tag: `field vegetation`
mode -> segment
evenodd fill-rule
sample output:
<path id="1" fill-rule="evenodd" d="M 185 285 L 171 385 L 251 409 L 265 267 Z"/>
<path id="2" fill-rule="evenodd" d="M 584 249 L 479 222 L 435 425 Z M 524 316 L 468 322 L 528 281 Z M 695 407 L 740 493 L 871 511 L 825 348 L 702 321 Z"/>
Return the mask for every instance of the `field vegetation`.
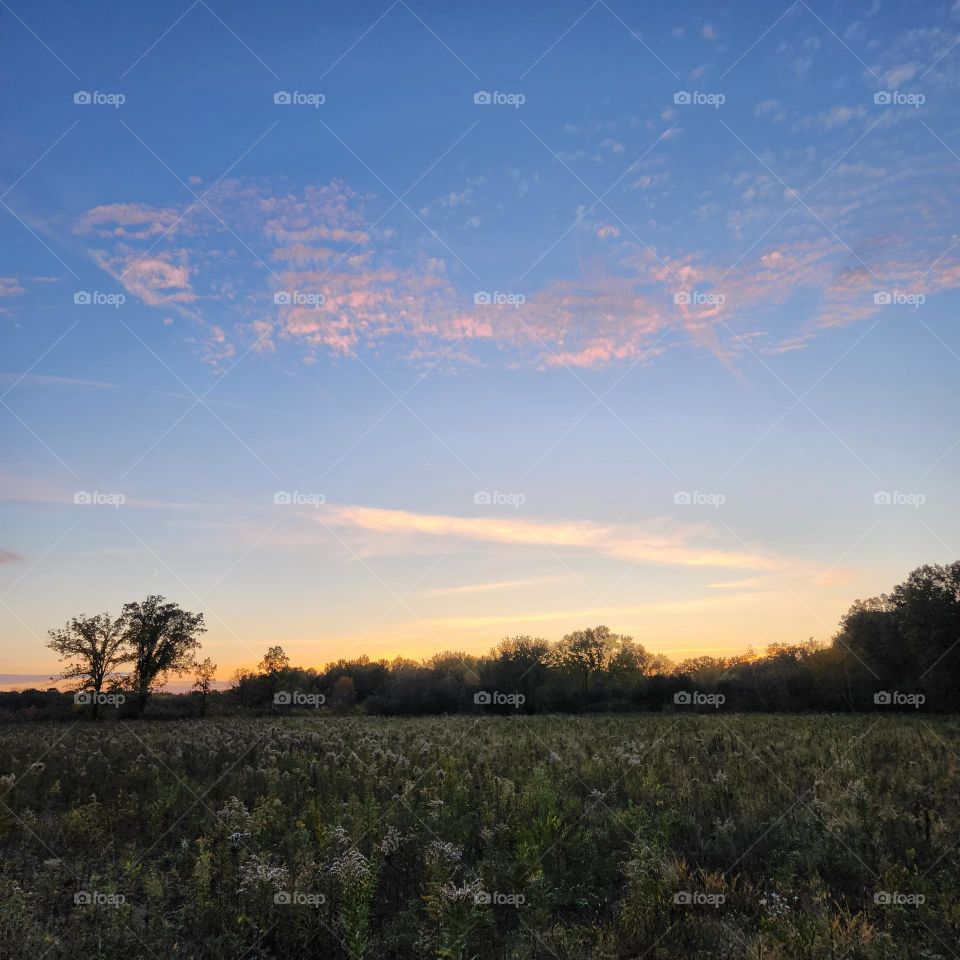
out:
<path id="1" fill-rule="evenodd" d="M 960 721 L 916 714 L 769 716 L 712 712 L 695 715 L 448 717 L 418 718 L 330 717 L 8 725 L 0 729 L 0 952 L 6 960 L 73 957 L 266 958 L 622 958 L 928 958 L 953 958 L 960 931 L 957 843 L 960 838 Z"/>

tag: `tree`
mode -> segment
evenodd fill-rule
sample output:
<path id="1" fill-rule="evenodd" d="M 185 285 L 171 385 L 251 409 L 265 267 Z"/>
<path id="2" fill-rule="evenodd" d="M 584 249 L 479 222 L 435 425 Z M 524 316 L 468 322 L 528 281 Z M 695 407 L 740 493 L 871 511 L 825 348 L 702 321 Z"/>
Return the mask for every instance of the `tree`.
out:
<path id="1" fill-rule="evenodd" d="M 606 666 L 609 672 L 622 678 L 645 674 L 652 663 L 654 658 L 647 652 L 645 648 L 630 637 L 625 636 L 619 638 L 619 642 L 615 644 L 613 652 Z"/>
<path id="2" fill-rule="evenodd" d="M 205 716 L 207 708 L 207 697 L 212 687 L 217 667 L 209 657 L 201 662 L 196 664 L 194 670 L 194 689 L 200 693 L 201 698 L 200 717 Z"/>
<path id="3" fill-rule="evenodd" d="M 157 595 L 150 595 L 142 602 L 127 603 L 123 608 L 124 640 L 130 651 L 134 665 L 132 685 L 136 700 L 137 715 L 142 716 L 148 700 L 156 685 L 165 681 L 170 674 L 182 674 L 194 666 L 194 653 L 200 646 L 199 634 L 205 632 L 203 614 L 195 614 L 184 610 L 177 604 Z"/>
<path id="4" fill-rule="evenodd" d="M 581 678 L 584 697 L 589 694 L 591 686 L 591 678 L 596 674 L 606 670 L 619 649 L 623 648 L 625 640 L 632 644 L 631 638 L 622 638 L 612 633 L 606 625 L 576 631 L 563 637 L 557 646 L 555 653 L 559 664 L 579 674 Z"/>
<path id="5" fill-rule="evenodd" d="M 548 641 L 527 635 L 504 638 L 491 653 L 488 668 L 491 685 L 499 690 L 514 693 L 522 693 L 525 698 L 524 709 L 530 713 L 536 709 L 539 691 L 549 678 L 552 652 Z"/>
<path id="6" fill-rule="evenodd" d="M 890 598 L 898 613 L 900 632 L 905 646 L 915 658 L 918 676 L 916 681 L 954 703 L 957 695 L 957 682 L 960 678 L 960 560 L 946 565 L 926 565 L 912 571 L 905 582 L 895 587 Z"/>
<path id="7" fill-rule="evenodd" d="M 275 705 L 274 699 L 281 676 L 289 669 L 289 658 L 280 645 L 269 647 L 258 666 L 259 673 L 266 678 L 266 691 L 269 702 L 269 713 L 273 714 Z"/>
<path id="8" fill-rule="evenodd" d="M 916 677 L 916 652 L 908 649 L 903 641 L 898 610 L 885 594 L 879 597 L 856 601 L 841 620 L 840 629 L 833 641 L 834 647 L 840 654 L 844 663 L 844 675 L 847 699 L 850 706 L 869 701 L 871 694 L 905 682 L 912 686 Z"/>
<path id="9" fill-rule="evenodd" d="M 356 700 L 356 695 L 355 686 L 352 678 L 347 676 L 341 676 L 333 686 L 331 700 L 332 707 L 336 713 L 345 713 L 352 707 Z"/>
<path id="10" fill-rule="evenodd" d="M 653 654 L 650 658 L 646 666 L 645 673 L 649 676 L 658 676 L 671 674 L 675 669 L 675 665 L 672 660 L 663 654 Z"/>
<path id="11" fill-rule="evenodd" d="M 80 616 L 69 620 L 63 629 L 49 630 L 50 641 L 46 645 L 56 652 L 60 660 L 72 660 L 64 668 L 60 675 L 63 680 L 80 680 L 76 689 L 90 694 L 91 717 L 96 718 L 102 689 L 105 682 L 120 665 L 131 660 L 130 654 L 124 647 L 123 619 L 113 620 L 107 612 L 92 617 Z"/>
<path id="12" fill-rule="evenodd" d="M 278 645 L 269 648 L 260 662 L 258 668 L 261 673 L 268 674 L 276 674 L 280 673 L 289 667 L 289 658 L 285 653 L 282 647 Z"/>

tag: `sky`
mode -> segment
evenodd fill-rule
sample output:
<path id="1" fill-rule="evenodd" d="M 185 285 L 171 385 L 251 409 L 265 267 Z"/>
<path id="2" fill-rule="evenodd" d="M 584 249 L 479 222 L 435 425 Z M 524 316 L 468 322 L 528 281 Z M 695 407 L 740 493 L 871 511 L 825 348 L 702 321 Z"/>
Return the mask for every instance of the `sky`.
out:
<path id="1" fill-rule="evenodd" d="M 45 634 L 68 620 L 158 593 L 206 616 L 205 648 L 224 678 L 277 642 L 302 666 L 355 655 L 424 657 L 448 649 L 478 653 L 516 633 L 551 638 L 600 622 L 674 659 L 831 637 L 852 600 L 885 592 L 918 565 L 958 559 L 960 183 L 960 2 L 736 4 L 349 2 L 127 4 L 0 1 L 0 682 L 17 685 L 57 671 Z"/>

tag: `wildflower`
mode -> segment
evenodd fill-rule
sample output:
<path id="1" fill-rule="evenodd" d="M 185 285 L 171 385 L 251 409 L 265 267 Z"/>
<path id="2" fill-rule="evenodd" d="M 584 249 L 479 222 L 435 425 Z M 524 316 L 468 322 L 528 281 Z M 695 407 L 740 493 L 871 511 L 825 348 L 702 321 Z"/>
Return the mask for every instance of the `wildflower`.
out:
<path id="1" fill-rule="evenodd" d="M 285 867 L 272 865 L 257 854 L 252 854 L 243 864 L 240 869 L 240 892 L 247 892 L 254 889 L 261 884 L 267 884 L 276 892 L 282 892 L 289 888 L 289 872 Z"/>
<path id="2" fill-rule="evenodd" d="M 334 830 L 332 834 L 332 842 L 336 845 L 342 847 L 348 847 L 352 846 L 352 841 L 349 835 L 344 829 L 343 827 L 338 825 Z"/>
<path id="3" fill-rule="evenodd" d="M 461 861 L 463 853 L 462 847 L 445 841 L 433 841 L 427 846 L 426 855 L 427 863 L 432 866 L 454 866 Z"/>
<path id="4" fill-rule="evenodd" d="M 440 892 L 444 899 L 451 903 L 468 903 L 472 904 L 476 902 L 476 897 L 482 890 L 482 885 L 479 879 L 476 879 L 458 887 L 454 882 L 448 882 L 442 886 Z"/>
<path id="5" fill-rule="evenodd" d="M 782 917 L 790 912 L 791 906 L 787 898 L 773 891 L 765 894 L 759 902 L 764 908 L 769 917 Z"/>
<path id="6" fill-rule="evenodd" d="M 227 801 L 221 810 L 217 812 L 217 818 L 229 827 L 233 827 L 236 830 L 242 827 L 249 825 L 251 817 L 247 808 L 243 802 L 235 796 L 231 796 Z"/>
<path id="7" fill-rule="evenodd" d="M 394 826 L 390 826 L 387 831 L 380 844 L 380 849 L 383 854 L 388 856 L 396 851 L 401 844 L 402 838 L 399 832 Z"/>
<path id="8" fill-rule="evenodd" d="M 331 873 L 336 877 L 339 882 L 346 886 L 361 885 L 368 881 L 371 876 L 370 864 L 366 857 L 356 848 L 351 848 L 341 857 L 334 861 L 330 868 Z"/>

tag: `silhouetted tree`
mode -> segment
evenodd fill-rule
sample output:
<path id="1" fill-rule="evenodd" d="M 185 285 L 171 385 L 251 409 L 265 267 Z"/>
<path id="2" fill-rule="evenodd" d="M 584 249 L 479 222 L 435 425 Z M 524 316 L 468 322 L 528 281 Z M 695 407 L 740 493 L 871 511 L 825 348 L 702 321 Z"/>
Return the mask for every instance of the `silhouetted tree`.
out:
<path id="1" fill-rule="evenodd" d="M 283 677 L 289 668 L 289 658 L 280 645 L 269 647 L 258 666 L 259 673 L 264 677 L 267 697 L 269 704 L 269 712 L 273 714 L 275 707 L 274 698 L 279 689 Z"/>
<path id="2" fill-rule="evenodd" d="M 510 638 L 504 638 L 492 652 L 482 668 L 486 681 L 492 688 L 509 693 L 520 693 L 525 697 L 524 712 L 534 712 L 538 707 L 540 692 L 549 678 L 552 659 L 551 644 L 544 639 L 523 635 Z"/>
<path id="3" fill-rule="evenodd" d="M 331 705 L 334 710 L 339 713 L 347 712 L 354 705 L 356 698 L 356 693 L 354 683 L 352 678 L 348 676 L 341 676 L 336 682 L 333 687 L 331 697 Z"/>
<path id="4" fill-rule="evenodd" d="M 124 641 L 131 655 L 134 666 L 132 685 L 135 694 L 137 715 L 142 716 L 149 698 L 158 682 L 162 683 L 171 674 L 182 674 L 194 665 L 193 653 L 200 647 L 199 635 L 205 631 L 203 614 L 195 614 L 188 612 L 161 596 L 151 595 L 142 602 L 127 603 L 123 609 Z"/>
<path id="5" fill-rule="evenodd" d="M 124 647 L 123 619 L 113 619 L 107 612 L 92 617 L 80 616 L 69 620 L 64 628 L 49 631 L 48 647 L 56 652 L 60 660 L 69 660 L 60 675 L 60 679 L 80 681 L 75 690 L 90 693 L 91 718 L 97 718 L 100 695 L 104 684 L 121 664 L 128 662 L 132 659 L 130 652 Z"/>
<path id="6" fill-rule="evenodd" d="M 194 666 L 194 688 L 200 695 L 200 717 L 205 716 L 207 711 L 207 700 L 216 674 L 217 666 L 209 657 Z"/>
<path id="7" fill-rule="evenodd" d="M 914 661 L 914 682 L 930 692 L 934 699 L 942 705 L 954 708 L 960 703 L 960 560 L 947 565 L 925 565 L 913 571 L 905 582 L 895 587 L 889 599 L 897 611 L 899 629 L 904 648 Z"/>
<path id="8" fill-rule="evenodd" d="M 580 676 L 584 698 L 589 695 L 592 678 L 605 669 L 616 651 L 616 646 L 619 639 L 605 626 L 575 631 L 564 636 L 555 649 L 555 659 L 558 664 Z"/>

